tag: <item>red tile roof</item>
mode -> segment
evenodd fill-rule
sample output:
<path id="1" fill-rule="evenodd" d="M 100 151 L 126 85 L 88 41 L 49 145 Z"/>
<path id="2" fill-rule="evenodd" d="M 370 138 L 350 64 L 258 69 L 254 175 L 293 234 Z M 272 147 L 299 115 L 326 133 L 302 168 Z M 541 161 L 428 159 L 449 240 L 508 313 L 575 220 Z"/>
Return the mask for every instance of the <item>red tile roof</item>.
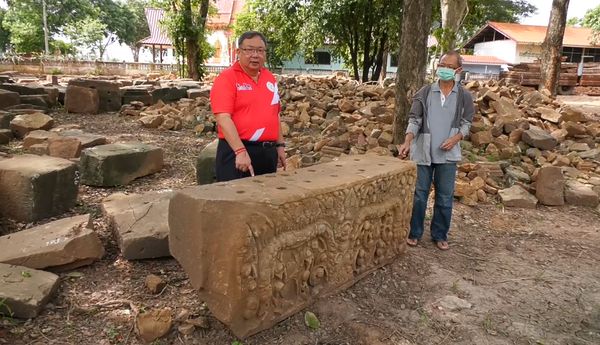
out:
<path id="1" fill-rule="evenodd" d="M 492 29 L 512 40 L 516 41 L 517 43 L 540 44 L 544 41 L 547 29 L 547 26 L 526 25 L 515 23 L 502 23 L 490 21 L 463 46 L 469 47 L 479 42 L 478 38 L 488 30 Z M 566 26 L 562 45 L 572 47 L 585 47 L 598 46 L 592 43 L 592 29 L 586 28 Z"/>
<path id="2" fill-rule="evenodd" d="M 471 55 L 460 55 L 463 59 L 463 64 L 480 65 L 500 65 L 507 64 L 509 63 L 505 61 L 494 56 Z"/>

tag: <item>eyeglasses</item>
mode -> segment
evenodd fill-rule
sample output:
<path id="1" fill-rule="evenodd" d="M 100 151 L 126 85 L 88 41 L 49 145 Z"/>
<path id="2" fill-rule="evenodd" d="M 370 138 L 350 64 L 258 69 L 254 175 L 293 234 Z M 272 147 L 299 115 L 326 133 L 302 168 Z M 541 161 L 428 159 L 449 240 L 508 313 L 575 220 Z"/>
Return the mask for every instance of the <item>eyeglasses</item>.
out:
<path id="1" fill-rule="evenodd" d="M 266 53 L 266 50 L 262 48 L 241 48 L 239 49 L 245 53 L 243 54 L 250 55 L 254 54 L 261 55 L 262 55 Z"/>

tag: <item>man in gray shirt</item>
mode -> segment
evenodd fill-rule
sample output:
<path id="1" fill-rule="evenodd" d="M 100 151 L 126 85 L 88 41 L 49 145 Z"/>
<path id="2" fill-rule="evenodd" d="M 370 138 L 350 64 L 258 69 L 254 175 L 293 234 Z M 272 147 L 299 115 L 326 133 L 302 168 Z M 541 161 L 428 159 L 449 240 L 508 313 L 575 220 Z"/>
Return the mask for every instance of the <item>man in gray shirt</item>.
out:
<path id="1" fill-rule="evenodd" d="M 416 246 L 421 238 L 424 230 L 424 222 L 430 188 L 433 180 L 435 192 L 434 212 L 431 224 L 431 237 L 441 251 L 449 249 L 447 237 L 451 221 L 455 180 L 457 164 L 461 159 L 460 140 L 468 136 L 474 112 L 472 95 L 455 81 L 455 76 L 462 71 L 462 59 L 456 51 L 450 51 L 443 55 L 436 71 L 438 81 L 419 90 L 414 98 L 409 115 L 409 122 L 406 132 L 405 141 L 399 148 L 400 158 L 405 158 L 410 152 L 410 159 L 417 163 L 417 177 L 410 231 L 406 244 Z"/>

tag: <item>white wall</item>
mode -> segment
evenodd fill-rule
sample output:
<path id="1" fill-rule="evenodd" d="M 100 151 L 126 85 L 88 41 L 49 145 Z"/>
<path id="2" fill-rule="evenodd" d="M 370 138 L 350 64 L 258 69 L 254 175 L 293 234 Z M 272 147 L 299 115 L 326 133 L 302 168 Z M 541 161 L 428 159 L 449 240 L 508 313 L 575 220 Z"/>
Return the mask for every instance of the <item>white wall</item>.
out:
<path id="1" fill-rule="evenodd" d="M 215 47 L 217 41 L 221 44 L 221 51 L 220 55 L 218 59 L 211 58 L 207 61 L 207 65 L 230 66 L 231 64 L 229 50 L 229 45 L 227 37 L 224 30 L 218 30 L 211 32 L 207 39 L 208 43 L 212 46 Z"/>
<path id="2" fill-rule="evenodd" d="M 517 49 L 517 45 L 515 41 L 511 40 L 498 40 L 495 41 L 476 43 L 474 47 L 474 55 L 489 56 L 494 56 L 498 58 L 513 64 L 518 62 Z"/>
<path id="3" fill-rule="evenodd" d="M 541 57 L 542 51 L 541 45 L 525 44 L 519 44 L 517 48 L 517 62 L 522 63 L 533 62 Z"/>

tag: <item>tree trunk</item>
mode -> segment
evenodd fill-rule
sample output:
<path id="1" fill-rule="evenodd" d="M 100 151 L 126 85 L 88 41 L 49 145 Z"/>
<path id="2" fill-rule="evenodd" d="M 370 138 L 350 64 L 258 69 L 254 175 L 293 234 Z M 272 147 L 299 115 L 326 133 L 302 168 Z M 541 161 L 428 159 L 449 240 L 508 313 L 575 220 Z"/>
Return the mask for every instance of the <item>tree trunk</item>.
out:
<path id="1" fill-rule="evenodd" d="M 199 69 L 198 53 L 199 51 L 198 32 L 192 20 L 192 13 L 191 0 L 183 0 L 183 14 L 185 25 L 185 45 L 187 65 L 187 77 L 198 81 L 200 76 Z"/>
<path id="2" fill-rule="evenodd" d="M 372 39 L 372 26 L 373 24 L 371 12 L 372 12 L 372 0 L 369 0 L 366 7 L 363 13 L 363 23 L 364 27 L 363 36 L 363 48 L 362 46 L 363 54 L 362 78 L 362 82 L 367 82 L 369 79 L 369 70 L 371 66 L 372 62 L 370 58 Z"/>
<path id="3" fill-rule="evenodd" d="M 396 79 L 395 113 L 394 124 L 394 143 L 401 143 L 404 139 L 404 135 L 408 122 L 408 114 L 413 96 L 420 88 L 424 83 L 428 51 L 427 44 L 429 29 L 431 25 L 432 5 L 432 0 L 405 0 L 403 6 L 403 16 L 400 43 L 399 47 L 410 47 L 410 49 L 400 49 L 398 60 L 398 65 Z"/>
<path id="4" fill-rule="evenodd" d="M 380 40 L 375 60 L 375 69 L 372 76 L 371 81 L 379 81 L 381 73 L 387 60 L 383 58 L 387 58 L 387 53 L 386 55 L 385 47 L 387 44 L 387 34 L 383 33 Z"/>
<path id="5" fill-rule="evenodd" d="M 468 11 L 468 7 L 467 0 L 441 0 L 442 28 L 445 32 L 444 36 L 447 40 L 442 44 L 445 50 L 451 50 L 455 48 L 456 41 L 458 32 Z"/>
<path id="6" fill-rule="evenodd" d="M 553 0 L 549 23 L 545 39 L 542 45 L 541 64 L 541 82 L 540 89 L 546 89 L 550 91 L 552 95 L 556 95 L 557 91 L 561 62 L 561 56 L 562 44 L 566 23 L 567 11 L 570 0 Z"/>

